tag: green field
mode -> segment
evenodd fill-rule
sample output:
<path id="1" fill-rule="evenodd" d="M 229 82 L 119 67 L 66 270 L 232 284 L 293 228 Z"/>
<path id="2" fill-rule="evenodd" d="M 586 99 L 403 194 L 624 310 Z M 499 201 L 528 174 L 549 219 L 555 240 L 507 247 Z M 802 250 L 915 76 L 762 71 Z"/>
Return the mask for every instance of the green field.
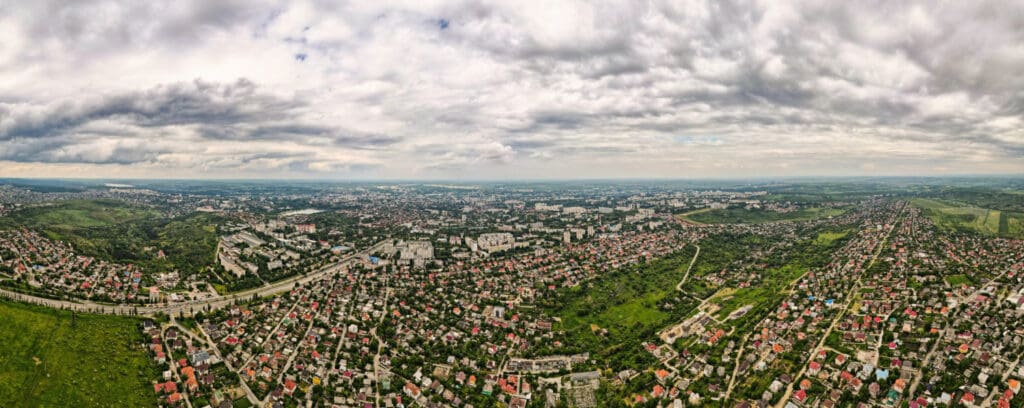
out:
<path id="1" fill-rule="evenodd" d="M 806 272 L 807 268 L 795 265 L 787 265 L 779 268 L 775 268 L 764 271 L 764 281 L 759 285 L 733 290 L 729 290 L 725 296 L 718 294 L 708 302 L 718 305 L 721 309 L 714 314 L 720 319 L 725 319 L 733 312 L 747 305 L 760 306 L 764 303 L 774 303 L 776 298 L 781 298 L 789 285 Z"/>
<path id="2" fill-rule="evenodd" d="M 143 338 L 134 318 L 82 314 L 72 317 L 72 313 L 0 300 L 0 376 L 0 407 L 144 407 L 157 405 L 149 382 L 158 375 L 141 346 Z"/>
<path id="3" fill-rule="evenodd" d="M 1006 189 L 988 188 L 948 188 L 933 193 L 940 198 L 959 203 L 965 203 L 973 206 L 1020 213 L 1024 212 L 1024 191 L 1011 188 Z"/>
<path id="4" fill-rule="evenodd" d="M 571 347 L 577 347 L 582 351 L 597 351 L 594 357 L 615 368 L 642 367 L 652 358 L 640 346 L 640 342 L 656 339 L 656 331 L 696 306 L 696 301 L 683 295 L 674 288 L 681 279 L 695 251 L 695 246 L 686 246 L 675 254 L 644 264 L 608 273 L 593 281 L 590 288 L 578 287 L 564 291 L 554 303 L 548 306 L 549 312 L 561 319 L 560 329 L 572 333 Z M 596 334 L 602 329 L 609 331 L 606 337 Z"/>
<path id="5" fill-rule="evenodd" d="M 79 228 L 104 227 L 111 225 L 135 222 L 149 218 L 159 217 L 159 213 L 149 209 L 133 208 L 111 202 L 99 201 L 70 201 L 51 206 L 34 208 L 26 211 L 27 215 L 34 223 L 49 226 L 55 234 L 66 231 L 72 231 Z"/>
<path id="6" fill-rule="evenodd" d="M 726 292 L 699 277 L 721 271 L 733 262 L 772 243 L 766 237 L 750 234 L 725 234 L 701 241 L 701 253 L 682 292 L 675 290 L 696 250 L 693 246 L 686 246 L 673 255 L 644 264 L 609 272 L 580 287 L 563 290 L 544 307 L 548 313 L 562 320 L 556 327 L 568 334 L 565 351 L 590 351 L 600 366 L 616 369 L 645 367 L 653 357 L 643 351 L 639 343 L 656 340 L 657 332 L 672 324 L 692 315 L 699 301 L 717 292 L 718 296 L 710 302 L 722 307 L 718 315 L 723 317 L 744 305 L 751 304 L 756 307 L 746 317 L 732 322 L 744 331 L 784 296 L 789 285 L 809 268 L 823 265 L 830 259 L 829 255 L 849 238 L 848 230 L 818 230 L 810 239 L 797 242 L 783 250 L 763 257 L 763 280 L 754 286 Z M 607 329 L 607 335 L 598 334 Z"/>
<path id="7" fill-rule="evenodd" d="M 826 231 L 819 233 L 815 240 L 815 244 L 825 246 L 830 245 L 834 242 L 845 237 L 852 231 L 848 230 L 844 230 L 842 231 Z"/>
<path id="8" fill-rule="evenodd" d="M 930 218 L 940 228 L 945 230 L 974 232 L 986 235 L 1016 238 L 1024 238 L 1024 213 L 987 209 L 960 202 L 939 199 L 916 198 L 911 200 L 912 204 L 922 209 L 923 213 Z"/>
<path id="9" fill-rule="evenodd" d="M 684 220 L 702 224 L 754 224 L 784 221 L 802 221 L 841 215 L 846 210 L 837 208 L 813 207 L 785 213 L 759 209 L 730 208 L 690 212 L 683 216 Z"/>
<path id="10" fill-rule="evenodd" d="M 676 293 L 675 286 L 683 276 L 693 251 L 689 251 L 642 266 L 636 271 L 620 272 L 596 282 L 594 286 L 579 296 L 573 296 L 574 301 L 565 305 L 561 312 L 563 326 L 568 329 L 588 327 L 593 324 L 615 333 L 631 330 L 637 324 L 645 326 L 662 320 L 669 315 L 658 308 L 658 302 L 664 299 L 667 295 Z"/>
<path id="11" fill-rule="evenodd" d="M 944 278 L 950 285 L 954 287 L 958 287 L 965 284 L 973 285 L 974 283 L 973 279 L 965 275 L 961 274 L 955 274 L 953 275 L 949 275 Z"/>
<path id="12" fill-rule="evenodd" d="M 703 223 L 693 221 L 692 216 L 712 211 L 715 209 L 709 208 L 700 208 L 702 209 L 693 210 L 685 213 L 675 214 L 675 217 L 680 220 L 692 223 L 701 224 Z"/>
<path id="13" fill-rule="evenodd" d="M 766 303 L 773 304 L 782 298 L 790 285 L 806 272 L 809 268 L 822 265 L 828 261 L 828 255 L 841 247 L 849 236 L 851 229 L 829 230 L 819 232 L 814 239 L 802 241 L 795 244 L 786 259 L 778 259 L 772 267 L 765 268 L 762 272 L 762 281 L 756 285 L 716 294 L 708 303 L 716 304 L 721 308 L 715 315 L 720 319 L 725 319 L 733 312 L 746 305 L 753 305 L 757 309 L 764 307 Z"/>
<path id="14" fill-rule="evenodd" d="M 215 264 L 215 249 L 218 241 L 216 226 L 223 221 L 216 215 L 201 213 L 170 219 L 154 209 L 105 200 L 78 200 L 60 202 L 54 205 L 34 207 L 12 213 L 0 222 L 0 228 L 26 227 L 42 233 L 52 239 L 70 242 L 78 253 L 104 260 L 137 264 L 151 272 L 178 270 L 185 272 L 194 272 L 205 266 Z M 158 258 L 159 251 L 164 251 L 165 258 Z"/>

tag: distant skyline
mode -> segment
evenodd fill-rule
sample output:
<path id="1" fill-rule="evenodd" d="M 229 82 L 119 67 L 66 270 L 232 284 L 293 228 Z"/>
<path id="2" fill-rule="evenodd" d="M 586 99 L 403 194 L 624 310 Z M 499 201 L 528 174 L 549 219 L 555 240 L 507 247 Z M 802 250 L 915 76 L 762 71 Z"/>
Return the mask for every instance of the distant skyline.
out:
<path id="1" fill-rule="evenodd" d="M 411 180 L 672 179 L 1023 174 L 1024 165 L 1024 2 L 614 1 L 503 2 L 461 1 L 284 2 L 255 0 L 154 2 L 40 1 L 0 5 L 0 178 L 209 178 Z"/>

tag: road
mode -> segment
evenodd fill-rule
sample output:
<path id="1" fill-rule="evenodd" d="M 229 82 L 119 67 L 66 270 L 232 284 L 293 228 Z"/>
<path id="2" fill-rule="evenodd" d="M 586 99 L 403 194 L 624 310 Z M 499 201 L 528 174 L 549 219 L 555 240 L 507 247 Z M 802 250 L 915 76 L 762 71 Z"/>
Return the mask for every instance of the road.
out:
<path id="1" fill-rule="evenodd" d="M 793 378 L 793 382 L 789 383 L 785 392 L 778 402 L 775 406 L 777 408 L 783 408 L 790 399 L 797 381 L 803 376 L 811 361 L 816 357 L 818 353 L 823 347 L 825 342 L 834 329 L 849 309 L 853 299 L 862 285 L 860 278 L 856 283 L 848 292 L 845 297 L 846 299 L 841 310 L 833 319 L 830 325 L 821 337 L 817 345 L 810 352 L 808 359 L 802 366 L 800 370 Z M 902 221 L 902 213 L 905 207 L 900 208 L 897 218 L 890 227 L 885 236 L 880 242 L 876 251 L 871 260 L 867 265 L 863 272 L 868 272 L 880 256 L 893 231 Z"/>
<path id="2" fill-rule="evenodd" d="M 315 312 L 304 330 L 302 331 L 301 340 L 298 347 L 290 354 L 285 364 L 276 378 L 276 384 L 284 384 L 284 376 L 293 365 L 295 359 L 300 353 L 305 351 L 305 349 L 302 345 L 306 338 L 310 333 L 314 323 L 317 321 L 323 308 L 318 308 Z M 268 393 L 260 403 L 259 406 L 269 406 L 270 400 L 272 397 L 272 393 Z M 298 305 L 299 301 L 295 303 Z"/>
<path id="3" fill-rule="evenodd" d="M 347 346 L 349 341 L 347 336 L 345 335 L 348 331 L 348 327 L 343 327 L 343 333 L 339 336 L 339 340 L 334 352 L 331 356 L 331 369 L 330 371 L 331 375 L 337 375 L 338 366 L 337 365 L 341 351 L 343 346 Z M 354 316 L 353 310 L 354 310 L 357 302 L 354 300 L 358 298 L 358 293 L 349 298 L 347 309 L 344 314 L 339 320 L 343 322 Z M 358 276 L 356 281 L 353 286 L 357 286 L 361 277 L 362 276 Z M 324 382 L 325 388 L 328 384 L 326 378 Z"/>
<path id="4" fill-rule="evenodd" d="M 928 365 L 932 357 L 942 342 L 941 335 L 936 337 L 933 345 L 922 361 L 918 368 L 919 372 L 915 376 L 910 386 L 906 395 L 912 397 L 916 395 L 915 393 L 923 376 L 923 371 Z M 962 304 L 976 298 L 985 290 L 983 285 L 966 297 L 960 299 L 959 302 Z M 949 327 L 958 327 L 964 318 L 966 314 L 960 314 Z M 990 280 L 994 282 L 1005 276 L 1011 269 L 1007 269 L 998 275 L 994 277 Z M 1012 372 L 1012 369 L 1008 369 L 1007 373 Z M 1014 368 L 1015 364 L 1010 366 Z M 980 405 L 984 407 L 989 405 Z M 1008 375 L 1004 375 L 1006 378 Z M 989 395 L 994 394 L 994 392 Z"/>
<path id="5" fill-rule="evenodd" d="M 226 366 L 231 372 L 238 373 L 239 367 L 234 367 L 229 360 L 225 359 L 214 341 L 209 336 L 204 329 L 202 324 L 197 324 L 197 329 L 210 346 L 208 350 L 212 350 L 219 360 L 223 361 Z M 259 400 L 245 381 L 240 379 L 239 383 L 245 393 L 248 400 L 255 406 L 259 401 Z M 173 323 L 178 327 L 184 329 L 176 323 Z"/>
<path id="6" fill-rule="evenodd" d="M 258 344 L 257 349 L 262 350 L 267 342 L 273 339 L 275 334 L 276 334 L 282 325 L 285 319 L 279 319 L 276 324 L 263 341 Z M 259 356 L 259 353 L 254 353 L 247 359 L 243 361 L 240 367 L 245 367 L 251 362 Z M 283 316 L 287 316 L 294 312 L 298 307 L 300 302 L 294 302 L 292 306 Z"/>
<path id="7" fill-rule="evenodd" d="M 172 325 L 166 325 L 161 330 L 161 336 L 162 342 L 172 374 L 176 383 L 185 384 L 179 374 L 179 368 L 178 363 L 171 355 L 172 350 L 167 341 L 166 330 L 172 327 Z M 191 393 L 183 386 L 180 392 L 180 394 L 187 408 L 192 408 L 189 394 Z"/>
<path id="8" fill-rule="evenodd" d="M 677 284 L 676 289 L 678 291 L 683 291 L 682 287 L 688 279 L 692 268 L 697 260 L 701 250 L 700 246 L 695 244 L 696 248 L 696 252 L 689 265 L 684 276 L 681 281 Z"/>
<path id="9" fill-rule="evenodd" d="M 379 408 L 380 404 L 380 356 L 383 350 L 384 342 L 379 336 L 377 332 L 377 327 L 372 327 L 370 332 L 377 342 L 377 349 L 373 361 L 374 374 L 375 396 L 375 400 L 374 407 Z M 381 325 L 386 317 L 390 292 L 388 279 L 388 275 L 385 273 L 384 292 L 384 299 L 381 317 L 378 321 L 377 326 Z"/>
<path id="10" fill-rule="evenodd" d="M 333 264 L 327 266 L 317 271 L 304 275 L 299 275 L 264 286 L 230 294 L 205 299 L 168 304 L 152 304 L 139 306 L 131 305 L 117 305 L 103 304 L 86 301 L 59 300 L 18 293 L 4 289 L 0 289 L 0 296 L 9 299 L 56 308 L 91 313 L 117 315 L 129 315 L 134 313 L 143 316 L 151 316 L 158 313 L 164 313 L 172 316 L 181 313 L 191 314 L 198 310 L 214 310 L 229 306 L 240 300 L 245 300 L 255 295 L 259 297 L 269 296 L 288 291 L 300 284 L 304 284 L 343 270 L 378 251 L 390 241 L 386 240 L 377 243 L 364 251 L 359 253 L 354 253 Z"/>
<path id="11" fill-rule="evenodd" d="M 726 391 L 724 399 L 726 401 L 730 400 L 731 393 L 734 389 L 736 377 L 738 373 L 740 365 L 741 364 L 746 343 L 748 342 L 751 333 L 747 333 L 743 338 L 739 345 L 738 352 L 734 369 L 730 377 L 728 385 Z"/>

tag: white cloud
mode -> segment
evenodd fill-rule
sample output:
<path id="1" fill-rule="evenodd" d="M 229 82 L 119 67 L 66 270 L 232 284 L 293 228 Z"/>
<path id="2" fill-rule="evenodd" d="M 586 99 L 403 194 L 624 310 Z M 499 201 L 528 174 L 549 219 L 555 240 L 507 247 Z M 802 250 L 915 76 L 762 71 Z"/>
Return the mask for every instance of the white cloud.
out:
<path id="1" fill-rule="evenodd" d="M 1024 29 L 1019 21 L 1024 5 L 999 2 L 879 2 L 873 5 L 818 1 L 524 2 L 454 0 L 357 2 L 301 1 L 189 2 L 33 2 L 0 9 L 0 176 L 94 176 L 484 178 L 666 177 L 875 174 L 991 173 L 1024 172 L 1024 138 L 1019 131 L 1024 108 Z"/>

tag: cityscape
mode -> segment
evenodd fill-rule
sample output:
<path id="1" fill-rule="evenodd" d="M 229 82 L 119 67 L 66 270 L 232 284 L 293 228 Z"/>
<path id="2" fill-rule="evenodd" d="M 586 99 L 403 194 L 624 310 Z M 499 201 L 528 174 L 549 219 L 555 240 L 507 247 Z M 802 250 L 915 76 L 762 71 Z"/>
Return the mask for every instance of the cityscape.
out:
<path id="1" fill-rule="evenodd" d="M 0 2 L 0 408 L 1021 408 L 1024 355 L 1024 2 L 1020 0 L 777 0 L 376 0 L 45 0 Z"/>
<path id="2" fill-rule="evenodd" d="M 714 189 L 692 182 L 500 183 L 479 184 L 162 182 L 10 181 L 0 191 L 0 293 L 11 311 L 51 314 L 72 324 L 86 314 L 128 327 L 118 338 L 143 377 L 102 380 L 147 385 L 136 392 L 102 394 L 103 405 L 329 407 L 774 406 L 1019 406 L 1024 352 L 1024 223 L 1019 179 L 919 180 L 909 189 L 903 180 L 866 180 L 837 183 L 722 183 Z"/>

